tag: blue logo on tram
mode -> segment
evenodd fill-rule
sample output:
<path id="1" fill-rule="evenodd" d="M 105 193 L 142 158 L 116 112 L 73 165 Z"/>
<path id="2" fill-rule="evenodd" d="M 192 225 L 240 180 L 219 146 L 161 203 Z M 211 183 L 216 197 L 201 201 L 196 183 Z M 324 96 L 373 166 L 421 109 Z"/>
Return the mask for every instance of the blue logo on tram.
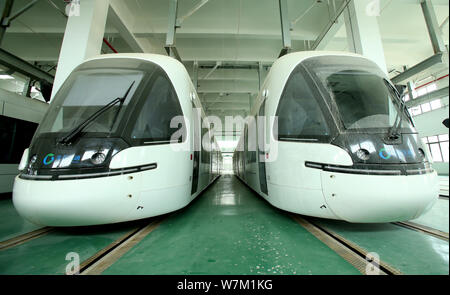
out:
<path id="1" fill-rule="evenodd" d="M 45 165 L 49 165 L 54 162 L 55 158 L 54 156 L 56 156 L 52 153 L 50 153 L 46 155 L 43 161 L 44 166 Z"/>
<path id="2" fill-rule="evenodd" d="M 77 164 L 80 163 L 81 157 L 80 155 L 76 155 L 73 159 L 72 162 L 73 164 Z"/>
<path id="3" fill-rule="evenodd" d="M 385 148 L 381 148 L 383 149 L 380 149 L 379 154 L 379 156 L 383 159 L 388 160 L 391 156 L 391 155 Z"/>

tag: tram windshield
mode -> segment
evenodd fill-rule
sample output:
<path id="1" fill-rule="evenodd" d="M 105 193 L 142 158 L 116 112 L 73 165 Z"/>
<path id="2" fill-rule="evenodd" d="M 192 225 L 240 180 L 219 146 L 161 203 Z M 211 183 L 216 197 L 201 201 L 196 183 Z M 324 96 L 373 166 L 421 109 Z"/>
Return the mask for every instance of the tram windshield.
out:
<path id="1" fill-rule="evenodd" d="M 386 79 L 384 73 L 373 63 L 365 59 L 356 57 L 327 57 L 311 58 L 304 63 L 307 67 L 323 87 L 334 102 L 337 108 L 337 115 L 341 120 L 346 130 L 371 129 L 386 129 L 393 128 L 397 124 L 401 132 L 415 132 L 409 117 L 403 108 L 399 97 L 393 88 Z M 401 124 L 396 123 L 401 119 Z"/>
<path id="2" fill-rule="evenodd" d="M 83 129 L 83 133 L 112 133 L 116 131 L 123 115 L 134 95 L 135 91 L 140 84 L 144 76 L 144 72 L 135 70 L 117 69 L 87 69 L 74 72 L 63 85 L 55 97 L 51 104 L 48 112 L 39 128 L 38 133 L 64 133 L 69 132 L 74 128 L 78 126 L 115 99 L 124 97 L 129 88 L 129 92 L 124 101 L 115 105 L 103 112 L 91 122 Z"/>

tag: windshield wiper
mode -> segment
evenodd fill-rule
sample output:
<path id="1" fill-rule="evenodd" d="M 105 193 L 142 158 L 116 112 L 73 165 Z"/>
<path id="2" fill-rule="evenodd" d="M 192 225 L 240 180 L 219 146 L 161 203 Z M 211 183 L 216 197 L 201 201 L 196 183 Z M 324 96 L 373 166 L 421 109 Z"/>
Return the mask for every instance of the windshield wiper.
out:
<path id="1" fill-rule="evenodd" d="M 120 107 L 122 106 L 124 102 L 135 82 L 136 81 L 133 81 L 126 92 L 123 97 L 119 97 L 115 99 L 106 105 L 104 106 L 94 113 L 81 123 L 70 131 L 69 133 L 58 141 L 59 144 L 66 144 L 71 143 L 73 139 L 77 137 L 88 125 L 96 119 L 102 114 L 113 107 L 115 105 L 120 102 Z M 115 116 L 114 121 L 117 119 L 118 113 L 116 113 L 116 118 Z"/>
<path id="2" fill-rule="evenodd" d="M 388 131 L 387 138 L 390 140 L 394 140 L 398 139 L 400 135 L 399 130 L 400 130 L 403 119 L 403 115 L 405 111 L 406 107 L 406 102 L 404 102 L 403 97 L 404 99 L 404 94 L 400 95 L 397 90 L 393 88 L 389 82 L 385 79 L 384 79 L 386 84 L 390 87 L 393 92 L 397 94 L 397 96 L 400 100 L 401 107 L 400 108 L 397 112 L 395 120 L 393 124 L 389 129 Z"/>

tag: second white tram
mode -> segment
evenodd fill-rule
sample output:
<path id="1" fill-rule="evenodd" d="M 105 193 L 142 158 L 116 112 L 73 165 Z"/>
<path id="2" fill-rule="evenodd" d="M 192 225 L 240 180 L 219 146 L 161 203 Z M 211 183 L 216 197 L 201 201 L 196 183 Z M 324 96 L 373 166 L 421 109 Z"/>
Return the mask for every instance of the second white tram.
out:
<path id="1" fill-rule="evenodd" d="M 375 63 L 359 55 L 329 52 L 299 52 L 283 56 L 274 63 L 246 122 L 245 128 L 234 154 L 234 171 L 236 175 L 270 203 L 278 208 L 305 215 L 356 222 L 386 222 L 408 220 L 416 218 L 428 210 L 438 198 L 438 178 L 431 166 L 428 151 L 419 138 L 413 122 L 402 102 L 399 94 L 386 75 Z"/>
<path id="2" fill-rule="evenodd" d="M 21 159 L 22 153 L 25 148 L 29 146 L 35 131 L 48 109 L 48 104 L 42 101 L 23 96 L 6 90 L 0 89 L 0 197 L 4 194 L 9 197 L 13 187 L 14 180 L 18 173 L 17 168 Z"/>
<path id="3" fill-rule="evenodd" d="M 79 65 L 66 80 L 55 96 L 29 147 L 24 153 L 20 166 L 21 173 L 15 180 L 13 195 L 14 206 L 23 217 L 35 223 L 52 226 L 78 226 L 121 222 L 164 214 L 186 206 L 219 176 L 221 167 L 221 154 L 205 116 L 199 99 L 185 67 L 175 59 L 166 56 L 147 54 L 115 54 L 95 57 Z"/>

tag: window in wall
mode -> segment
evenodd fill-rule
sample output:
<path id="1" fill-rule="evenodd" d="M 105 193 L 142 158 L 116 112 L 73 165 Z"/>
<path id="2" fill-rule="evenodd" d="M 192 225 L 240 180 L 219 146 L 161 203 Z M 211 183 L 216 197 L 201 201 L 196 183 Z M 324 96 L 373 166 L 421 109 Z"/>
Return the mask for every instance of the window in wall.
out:
<path id="1" fill-rule="evenodd" d="M 428 93 L 427 90 L 427 88 L 423 87 L 416 91 L 417 92 L 417 96 L 422 96 Z"/>
<path id="2" fill-rule="evenodd" d="M 434 162 L 449 162 L 449 135 L 447 134 L 443 134 L 441 135 L 440 135 L 424 137 L 423 140 L 427 145 L 430 151 L 432 158 Z"/>
<path id="3" fill-rule="evenodd" d="M 423 113 L 427 112 L 431 110 L 431 106 L 430 103 L 423 103 L 425 104 L 421 104 L 421 108 L 422 112 Z"/>
<path id="4" fill-rule="evenodd" d="M 433 91 L 437 90 L 437 86 L 436 83 L 433 83 L 427 86 L 427 93 L 433 92 Z"/>
<path id="5" fill-rule="evenodd" d="M 432 110 L 438 109 L 442 107 L 442 104 L 440 99 L 438 99 L 431 101 L 430 104 Z"/>
<path id="6" fill-rule="evenodd" d="M 416 107 L 409 108 L 409 111 L 412 116 L 414 116 L 418 115 L 422 113 L 420 105 L 418 106 L 414 106 Z"/>
<path id="7" fill-rule="evenodd" d="M 438 109 L 443 107 L 442 104 L 441 99 L 437 99 L 430 102 L 427 102 L 415 107 L 409 108 L 409 111 L 412 116 L 416 116 L 430 111 Z M 437 90 L 437 86 L 436 83 L 433 83 L 429 85 L 428 86 L 419 88 L 417 91 L 413 91 L 413 97 L 414 99 L 420 96 L 426 95 L 426 94 Z M 406 94 L 404 98 L 405 102 L 410 100 L 410 95 Z"/>
<path id="8" fill-rule="evenodd" d="M 437 99 L 430 102 L 425 103 L 411 108 L 409 108 L 409 111 L 412 116 L 416 116 L 427 112 L 441 108 L 442 108 L 442 104 L 441 99 Z"/>

